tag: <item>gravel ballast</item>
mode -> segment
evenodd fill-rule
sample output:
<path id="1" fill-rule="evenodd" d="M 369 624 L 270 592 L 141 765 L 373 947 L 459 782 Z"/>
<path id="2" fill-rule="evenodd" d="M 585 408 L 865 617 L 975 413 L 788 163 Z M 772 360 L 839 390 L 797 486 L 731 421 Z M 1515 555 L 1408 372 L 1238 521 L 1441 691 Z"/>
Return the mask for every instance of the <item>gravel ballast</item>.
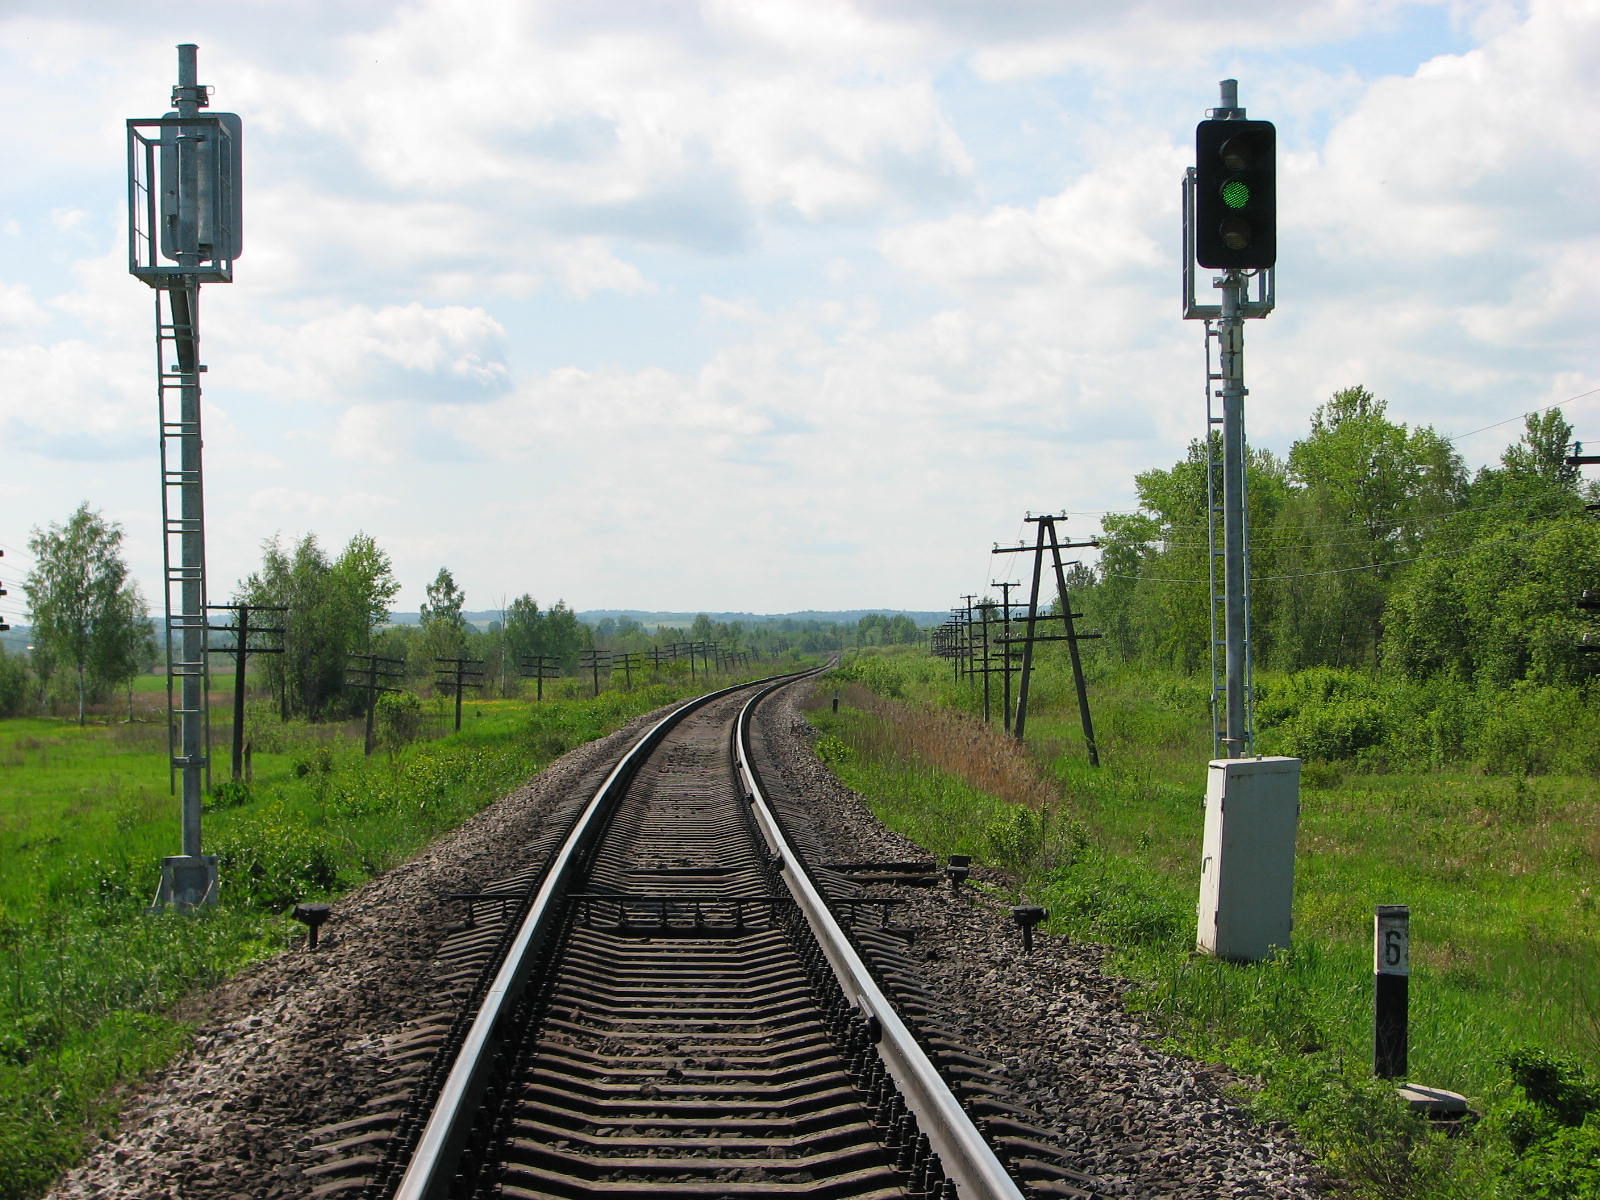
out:
<path id="1" fill-rule="evenodd" d="M 58 1183 L 53 1199 L 267 1200 L 307 1196 L 314 1183 L 306 1174 L 326 1158 L 311 1131 L 349 1120 L 395 1080 L 388 1046 L 441 1013 L 433 959 L 461 913 L 442 896 L 480 890 L 529 866 L 519 847 L 538 838 L 558 811 L 592 792 L 618 755 L 659 712 L 569 754 L 414 858 L 338 901 L 315 953 L 298 947 L 257 965 L 192 1003 L 198 1030 L 190 1051 L 128 1099 L 120 1126 Z M 1263 1129 L 1220 1095 L 1216 1071 L 1161 1054 L 1119 1001 L 1124 985 L 1103 972 L 1104 950 L 1039 933 L 1034 954 L 1024 956 L 1008 910 L 971 888 L 956 896 L 942 889 L 908 889 L 897 920 L 917 929 L 909 957 L 918 962 L 923 990 L 937 998 L 940 1021 L 976 1053 L 1003 1066 L 1009 1089 L 1045 1120 L 1063 1157 L 1107 1196 L 1310 1198 L 1327 1194 L 1309 1160 L 1279 1135 Z M 767 705 L 758 723 L 766 745 L 756 764 L 814 820 L 831 853 L 845 860 L 925 858 L 926 852 L 887 830 L 817 761 L 791 688 Z"/>

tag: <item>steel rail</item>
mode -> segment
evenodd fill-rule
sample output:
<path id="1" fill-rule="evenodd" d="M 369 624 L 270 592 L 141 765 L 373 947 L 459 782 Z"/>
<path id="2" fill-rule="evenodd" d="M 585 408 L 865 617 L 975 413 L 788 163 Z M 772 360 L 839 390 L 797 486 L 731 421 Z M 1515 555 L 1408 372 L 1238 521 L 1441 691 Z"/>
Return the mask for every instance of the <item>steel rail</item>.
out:
<path id="1" fill-rule="evenodd" d="M 750 719 L 756 705 L 782 683 L 763 688 L 741 710 L 737 722 L 735 753 L 737 770 L 751 800 L 754 817 L 772 852 L 778 855 L 784 881 L 811 926 L 846 995 L 869 1020 L 875 1018 L 882 1033 L 877 1050 L 904 1097 L 962 1200 L 1024 1200 L 1024 1194 L 976 1127 L 880 988 L 839 924 L 784 833 L 779 818 L 766 799 L 750 761 Z"/>
<path id="2" fill-rule="evenodd" d="M 468 1031 L 393 1196 L 395 1200 L 441 1200 L 449 1194 L 457 1155 L 467 1140 L 492 1061 L 502 1019 L 521 994 L 535 959 L 530 952 L 557 918 L 571 874 L 603 825 L 603 816 L 665 734 L 691 712 L 753 684 L 747 681 L 686 702 L 658 722 L 625 754 L 599 786 L 552 862 Z"/>

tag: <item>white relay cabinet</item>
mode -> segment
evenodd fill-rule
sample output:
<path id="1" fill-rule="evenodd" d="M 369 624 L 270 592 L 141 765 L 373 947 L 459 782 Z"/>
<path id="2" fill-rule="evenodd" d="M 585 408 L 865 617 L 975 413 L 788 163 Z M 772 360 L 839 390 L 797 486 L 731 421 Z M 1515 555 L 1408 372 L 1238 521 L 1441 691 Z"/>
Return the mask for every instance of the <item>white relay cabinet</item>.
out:
<path id="1" fill-rule="evenodd" d="M 1200 893 L 1196 944 L 1201 951 L 1234 961 L 1260 961 L 1274 949 L 1290 946 L 1295 853 L 1299 807 L 1300 759 L 1282 757 L 1211 760 L 1208 770 Z"/>

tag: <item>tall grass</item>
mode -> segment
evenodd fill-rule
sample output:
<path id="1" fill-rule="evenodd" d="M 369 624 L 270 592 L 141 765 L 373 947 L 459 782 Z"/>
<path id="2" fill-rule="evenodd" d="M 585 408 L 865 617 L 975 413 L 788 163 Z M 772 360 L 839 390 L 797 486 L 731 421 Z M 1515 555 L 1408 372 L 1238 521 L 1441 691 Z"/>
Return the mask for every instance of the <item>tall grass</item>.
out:
<path id="1" fill-rule="evenodd" d="M 885 656 L 846 666 L 842 712 L 813 711 L 842 778 L 867 796 L 884 820 L 933 848 L 969 846 L 1017 872 L 1021 889 L 1048 907 L 1055 930 L 1117 946 L 1116 967 L 1138 982 L 1130 999 L 1175 1050 L 1227 1064 L 1260 1082 L 1247 1098 L 1265 1118 L 1289 1121 L 1360 1197 L 1600 1196 L 1600 1161 L 1583 1148 L 1600 1149 L 1600 1115 L 1570 1125 L 1533 1123 L 1543 1134 L 1517 1141 L 1532 1099 L 1509 1065 L 1529 1045 L 1571 1063 L 1578 1080 L 1600 1079 L 1600 850 L 1593 778 L 1586 775 L 1485 775 L 1481 765 L 1402 767 L 1402 759 L 1311 762 L 1302 796 L 1293 949 L 1262 965 L 1237 966 L 1194 955 L 1205 761 L 1210 754 L 1205 684 L 1181 678 L 1101 672 L 1091 693 L 1103 767 L 1087 766 L 1069 677 L 1046 668 L 1034 686 L 1026 755 L 981 719 L 981 695 L 921 662 Z M 1388 1086 L 1371 1080 L 1371 922 L 1374 905 L 1397 901 L 1412 907 L 1411 1078 L 1466 1093 L 1485 1119 L 1465 1138 L 1444 1138 L 1402 1110 Z"/>

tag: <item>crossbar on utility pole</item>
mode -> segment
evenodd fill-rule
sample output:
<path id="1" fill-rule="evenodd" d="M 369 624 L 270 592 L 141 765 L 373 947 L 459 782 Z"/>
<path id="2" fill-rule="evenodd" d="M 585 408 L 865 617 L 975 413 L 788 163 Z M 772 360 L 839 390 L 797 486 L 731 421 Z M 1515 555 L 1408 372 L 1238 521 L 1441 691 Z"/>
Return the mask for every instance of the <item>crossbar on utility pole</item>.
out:
<path id="1" fill-rule="evenodd" d="M 443 665 L 435 684 L 452 687 L 454 696 L 454 731 L 459 733 L 461 726 L 463 689 L 468 688 L 482 688 L 484 671 L 478 669 L 486 665 L 486 660 L 459 658 L 436 657 L 435 662 Z"/>
<path id="2" fill-rule="evenodd" d="M 403 659 L 380 656 L 374 653 L 352 653 L 348 656 L 358 665 L 347 665 L 346 670 L 356 674 L 357 678 L 350 685 L 361 688 L 366 692 L 364 707 L 364 756 L 371 757 L 375 745 L 375 710 L 378 694 L 386 692 L 396 692 L 402 689 L 395 685 L 403 676 Z"/>
<path id="3" fill-rule="evenodd" d="M 522 656 L 519 661 L 519 677 L 526 678 L 530 677 L 536 679 L 536 700 L 542 703 L 542 686 L 545 679 L 559 677 L 558 661 L 554 655 L 533 655 L 531 656 Z"/>
<path id="4" fill-rule="evenodd" d="M 1059 550 L 1064 549 L 1099 546 L 1094 538 L 1084 542 L 1058 542 L 1055 526 L 1056 517 L 1052 515 L 1035 516 L 1028 514 L 1024 521 L 1038 525 L 1035 545 L 1031 549 L 1034 555 L 1023 649 L 1015 721 L 1012 732 L 1018 741 L 1024 740 L 1035 641 L 1048 640 L 1036 632 L 1039 621 L 1058 618 L 1039 615 L 1039 594 L 1045 552 L 1048 548 L 1059 562 Z M 1064 591 L 1064 575 L 1061 580 L 1064 615 L 1059 618 L 1065 621 L 1069 631 L 1061 640 L 1089 639 L 1098 635 L 1077 634 L 1072 628 L 1070 609 Z M 1030 548 L 1025 543 L 1012 547 L 995 546 L 992 551 L 994 555 L 1027 552 Z M 1081 682 L 1081 660 L 1074 654 L 1075 677 Z M 1091 731 L 1089 735 L 1091 762 L 1098 764 Z M 1080 712 L 1087 712 L 1086 703 L 1080 703 Z"/>
<path id="5" fill-rule="evenodd" d="M 288 606 L 240 603 L 233 605 L 208 605 L 206 610 L 233 612 L 237 623 L 231 626 L 209 626 L 209 632 L 235 633 L 235 645 L 231 647 L 208 647 L 209 653 L 227 653 L 235 656 L 231 774 L 232 781 L 239 782 L 243 777 L 243 757 L 245 712 L 246 660 L 249 654 L 282 654 L 283 647 L 251 647 L 248 642 L 251 634 L 283 636 L 286 630 L 281 627 L 250 626 L 251 613 L 269 612 L 280 614 L 289 612 Z"/>

